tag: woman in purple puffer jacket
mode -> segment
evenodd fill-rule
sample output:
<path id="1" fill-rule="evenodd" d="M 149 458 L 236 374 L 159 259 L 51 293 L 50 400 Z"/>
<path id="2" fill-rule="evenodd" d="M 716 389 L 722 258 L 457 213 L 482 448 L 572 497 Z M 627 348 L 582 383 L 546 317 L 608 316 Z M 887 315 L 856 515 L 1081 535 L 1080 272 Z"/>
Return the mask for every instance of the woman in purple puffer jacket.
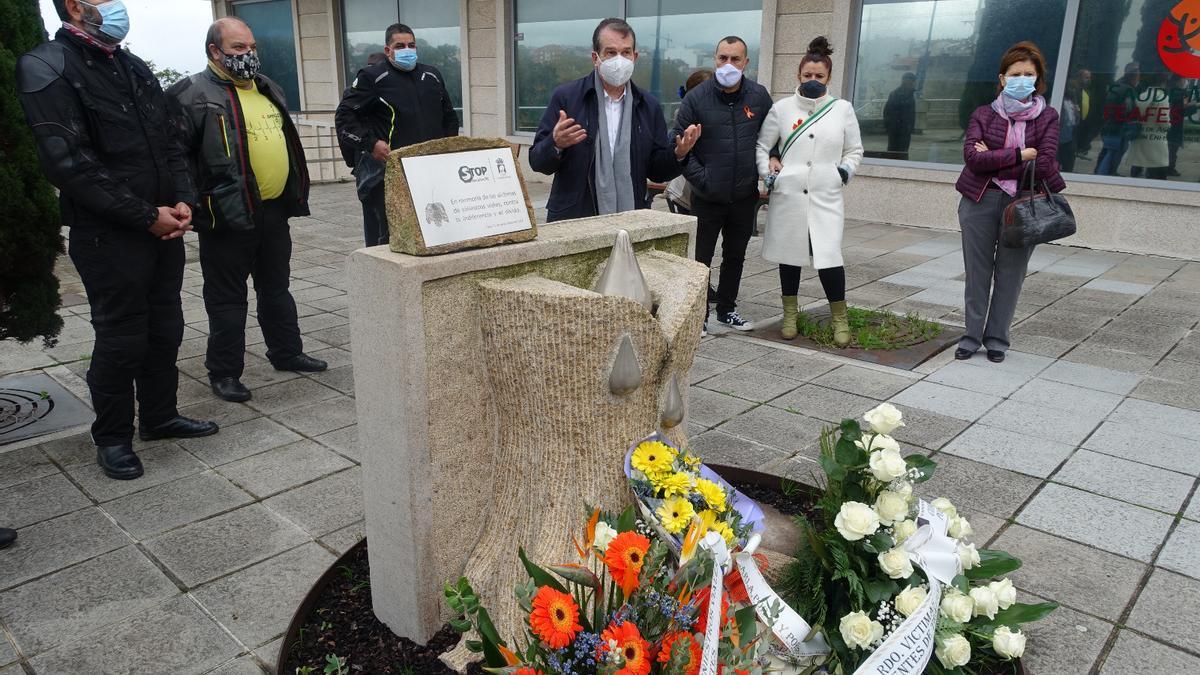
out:
<path id="1" fill-rule="evenodd" d="M 1035 163 L 1037 180 L 1056 193 L 1066 188 L 1056 159 L 1059 134 L 1059 116 L 1041 95 L 1045 90 L 1045 60 L 1039 48 L 1031 42 L 1020 42 L 1009 49 L 1002 58 L 999 70 L 999 94 L 996 100 L 973 111 L 964 138 L 964 166 L 955 188 L 963 195 L 958 208 L 965 270 L 965 308 L 966 330 L 955 353 L 955 359 L 965 360 L 984 347 L 989 361 L 1001 363 L 1010 344 L 1010 328 L 1033 247 L 1013 249 L 998 244 L 1004 210 L 1015 199 L 1026 164 Z"/>

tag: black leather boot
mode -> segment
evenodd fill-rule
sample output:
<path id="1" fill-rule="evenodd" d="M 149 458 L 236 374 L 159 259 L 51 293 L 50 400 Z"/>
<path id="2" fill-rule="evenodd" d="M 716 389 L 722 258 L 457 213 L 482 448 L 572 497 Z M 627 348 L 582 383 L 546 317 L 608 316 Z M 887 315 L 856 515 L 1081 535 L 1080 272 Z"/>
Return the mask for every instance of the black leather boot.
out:
<path id="1" fill-rule="evenodd" d="M 318 372 L 326 370 L 328 366 L 326 362 L 322 360 L 314 358 L 306 354 L 301 353 L 291 358 L 272 363 L 273 367 L 279 371 L 310 372 Z"/>
<path id="2" fill-rule="evenodd" d="M 251 399 L 252 395 L 250 390 L 242 384 L 238 378 L 230 376 L 224 377 L 210 378 L 211 389 L 216 396 L 226 401 L 233 402 L 243 402 Z"/>
<path id="3" fill-rule="evenodd" d="M 169 438 L 191 438 L 207 436 L 215 434 L 219 431 L 219 427 L 215 422 L 195 420 L 178 415 L 172 419 L 152 427 L 140 425 L 139 436 L 143 441 L 148 441 Z"/>
<path id="4" fill-rule="evenodd" d="M 5 549 L 12 545 L 17 540 L 17 533 L 15 530 L 7 528 L 0 528 L 0 549 Z"/>
<path id="5" fill-rule="evenodd" d="M 144 470 L 141 461 L 133 451 L 131 442 L 118 445 L 97 447 L 97 463 L 108 478 L 119 480 L 130 480 L 142 477 Z"/>

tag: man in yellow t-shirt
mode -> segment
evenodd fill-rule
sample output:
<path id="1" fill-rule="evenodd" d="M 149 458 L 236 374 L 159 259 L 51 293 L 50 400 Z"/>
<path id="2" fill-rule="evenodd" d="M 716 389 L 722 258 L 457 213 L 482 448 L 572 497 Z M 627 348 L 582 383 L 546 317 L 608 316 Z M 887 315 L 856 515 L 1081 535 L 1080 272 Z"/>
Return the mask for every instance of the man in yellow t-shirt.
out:
<path id="1" fill-rule="evenodd" d="M 260 74 L 257 47 L 251 28 L 234 17 L 219 19 L 209 29 L 206 44 L 208 70 L 180 81 L 167 92 L 175 124 L 193 169 L 200 197 L 195 210 L 195 228 L 199 235 L 204 300 L 210 329 L 205 363 L 214 394 L 227 401 L 246 401 L 252 394 L 240 381 L 244 367 L 248 277 L 254 278 L 259 323 L 267 346 L 266 356 L 277 370 L 312 372 L 326 369 L 327 363 L 304 354 L 295 302 L 289 290 L 291 245 L 288 217 L 309 215 L 308 202 L 309 181 L 301 142 L 287 110 L 282 90 L 270 79 Z"/>

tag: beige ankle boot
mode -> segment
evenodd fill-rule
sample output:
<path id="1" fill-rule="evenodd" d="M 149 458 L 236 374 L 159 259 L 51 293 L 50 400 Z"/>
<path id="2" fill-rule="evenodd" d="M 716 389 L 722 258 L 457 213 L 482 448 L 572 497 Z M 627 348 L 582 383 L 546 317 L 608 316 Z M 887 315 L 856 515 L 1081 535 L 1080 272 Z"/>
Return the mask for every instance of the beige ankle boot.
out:
<path id="1" fill-rule="evenodd" d="M 847 306 L 845 301 L 829 302 L 831 317 L 831 326 L 833 330 L 835 344 L 839 347 L 845 347 L 849 345 L 851 341 L 851 335 L 847 311 Z"/>
<path id="2" fill-rule="evenodd" d="M 798 336 L 798 321 L 797 296 L 794 295 L 790 296 L 782 296 L 783 316 L 780 332 L 782 339 L 792 340 Z"/>

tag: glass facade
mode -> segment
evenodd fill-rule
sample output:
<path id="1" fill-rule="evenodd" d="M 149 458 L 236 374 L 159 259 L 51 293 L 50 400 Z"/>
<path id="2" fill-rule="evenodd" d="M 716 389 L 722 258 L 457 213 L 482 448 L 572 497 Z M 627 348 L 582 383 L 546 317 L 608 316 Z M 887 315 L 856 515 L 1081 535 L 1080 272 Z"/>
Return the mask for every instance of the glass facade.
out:
<path id="1" fill-rule="evenodd" d="M 371 54 L 383 51 L 385 30 L 391 24 L 402 23 L 414 29 L 417 42 L 419 61 L 436 67 L 443 74 L 447 90 L 462 121 L 462 99 L 461 20 L 458 1 L 431 2 L 426 0 L 342 0 L 343 45 L 347 84 L 352 82 Z"/>
<path id="2" fill-rule="evenodd" d="M 961 165 L 961 136 L 971 110 L 996 96 L 996 73 L 1001 55 L 1013 43 L 1029 39 L 1041 46 L 1048 65 L 1047 101 L 1059 110 L 1061 121 L 1059 160 L 1063 172 L 1189 184 L 1200 182 L 1200 33 L 1195 12 L 1182 0 L 863 0 L 861 9 L 853 101 L 859 116 L 868 157 Z"/>
<path id="3" fill-rule="evenodd" d="M 278 83 L 286 95 L 289 111 L 300 111 L 300 95 L 292 7 L 290 0 L 266 0 L 258 2 L 243 2 L 232 5 L 233 14 L 247 23 L 253 31 L 262 65 L 263 73 Z"/>
<path id="4" fill-rule="evenodd" d="M 517 131 L 534 132 L 555 86 L 586 75 L 591 69 L 592 34 L 598 22 L 607 17 L 622 17 L 628 21 L 636 33 L 639 56 L 634 74 L 634 83 L 659 99 L 669 121 L 679 103 L 678 89 L 695 69 L 712 68 L 716 42 L 728 35 L 737 35 L 747 42 L 751 60 L 748 74 L 753 78 L 757 74 L 762 16 L 762 0 L 597 0 L 587 3 L 568 3 L 561 0 L 514 0 L 516 31 L 514 46 L 515 127 Z"/>

